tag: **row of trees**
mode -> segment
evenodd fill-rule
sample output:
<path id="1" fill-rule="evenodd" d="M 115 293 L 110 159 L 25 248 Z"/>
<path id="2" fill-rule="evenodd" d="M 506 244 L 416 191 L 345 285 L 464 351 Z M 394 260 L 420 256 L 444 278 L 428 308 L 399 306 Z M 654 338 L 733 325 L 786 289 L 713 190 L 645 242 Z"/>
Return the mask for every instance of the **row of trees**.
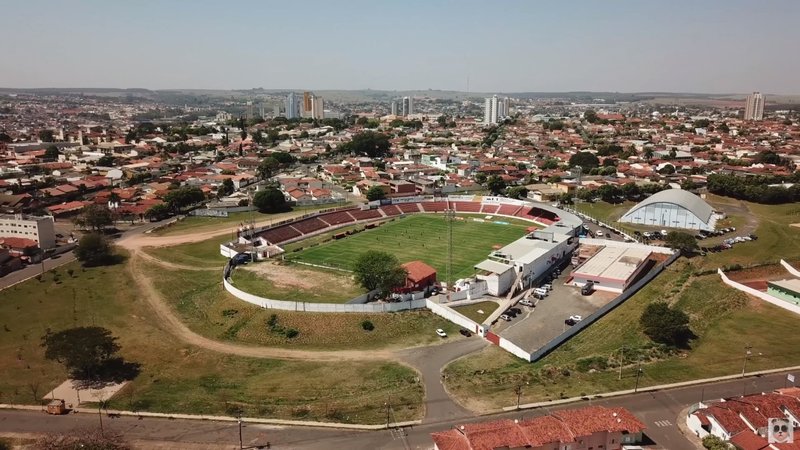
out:
<path id="1" fill-rule="evenodd" d="M 800 174 L 795 174 L 788 176 L 766 176 L 746 177 L 724 174 L 712 174 L 707 177 L 708 190 L 713 193 L 738 199 L 767 204 L 780 204 L 800 201 Z M 780 184 L 783 183 L 793 183 L 792 187 L 776 186 L 768 186 L 772 184 Z"/>

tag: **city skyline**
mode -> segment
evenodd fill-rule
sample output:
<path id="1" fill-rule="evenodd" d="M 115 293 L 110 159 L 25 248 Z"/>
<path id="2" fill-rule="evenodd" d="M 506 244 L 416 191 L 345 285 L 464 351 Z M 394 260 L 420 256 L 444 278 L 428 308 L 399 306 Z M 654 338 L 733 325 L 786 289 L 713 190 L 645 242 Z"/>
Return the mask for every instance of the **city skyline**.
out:
<path id="1" fill-rule="evenodd" d="M 760 3 L 711 1 L 698 4 L 685 1 L 667 4 L 631 2 L 600 3 L 580 2 L 563 5 L 508 1 L 499 6 L 486 2 L 411 2 L 380 4 L 354 1 L 340 6 L 323 2 L 299 5 L 242 1 L 225 7 L 209 2 L 108 4 L 86 1 L 64 4 L 44 0 L 5 5 L 8 34 L 15 37 L 0 44 L 6 60 L 0 86 L 11 88 L 52 88 L 243 89 L 255 88 L 314 90 L 446 90 L 480 92 L 663 92 L 800 94 L 792 75 L 800 70 L 800 60 L 789 57 L 800 34 L 791 21 L 800 14 L 799 3 L 781 0 Z M 503 25 L 486 34 L 484 27 L 486 20 Z"/>

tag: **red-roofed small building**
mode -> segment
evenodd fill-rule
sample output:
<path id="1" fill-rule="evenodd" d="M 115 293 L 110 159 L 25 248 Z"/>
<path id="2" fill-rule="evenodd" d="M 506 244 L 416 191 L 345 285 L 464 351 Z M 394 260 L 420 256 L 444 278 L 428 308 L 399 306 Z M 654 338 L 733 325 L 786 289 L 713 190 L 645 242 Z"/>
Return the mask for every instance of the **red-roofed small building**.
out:
<path id="1" fill-rule="evenodd" d="M 418 260 L 403 263 L 402 266 L 407 272 L 406 282 L 403 288 L 398 289 L 399 292 L 413 292 L 424 291 L 430 286 L 436 283 L 436 279 L 437 273 L 435 269 L 423 262 Z"/>
<path id="2" fill-rule="evenodd" d="M 519 420 L 502 420 L 457 426 L 451 430 L 431 434 L 435 450 L 483 450 L 514 449 L 549 450 L 565 448 L 564 444 L 577 444 L 576 448 L 589 449 L 619 450 L 624 445 L 635 444 L 642 441 L 642 434 L 645 428 L 644 424 L 624 408 L 607 408 L 599 406 L 559 411 L 548 416 Z"/>

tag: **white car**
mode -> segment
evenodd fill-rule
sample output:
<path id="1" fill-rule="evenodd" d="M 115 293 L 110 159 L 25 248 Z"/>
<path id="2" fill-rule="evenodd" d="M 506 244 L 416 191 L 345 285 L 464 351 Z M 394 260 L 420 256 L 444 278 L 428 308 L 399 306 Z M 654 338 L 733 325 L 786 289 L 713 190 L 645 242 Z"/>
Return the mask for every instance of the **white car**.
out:
<path id="1" fill-rule="evenodd" d="M 569 319 L 574 322 L 576 323 L 582 321 L 582 316 L 580 315 L 571 315 Z"/>
<path id="2" fill-rule="evenodd" d="M 446 332 L 442 329 L 436 329 L 436 334 L 440 337 L 444 338 L 448 336 L 447 335 Z"/>
<path id="3" fill-rule="evenodd" d="M 595 233 L 597 237 L 603 237 L 604 235 L 603 231 L 601 230 L 599 230 Z"/>

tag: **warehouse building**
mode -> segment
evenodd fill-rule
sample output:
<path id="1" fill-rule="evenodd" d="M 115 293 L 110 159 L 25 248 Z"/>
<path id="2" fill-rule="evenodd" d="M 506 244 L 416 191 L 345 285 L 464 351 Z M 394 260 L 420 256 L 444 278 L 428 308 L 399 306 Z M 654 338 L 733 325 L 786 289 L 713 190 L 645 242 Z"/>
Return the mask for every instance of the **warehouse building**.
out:
<path id="1" fill-rule="evenodd" d="M 711 206 L 699 197 L 687 191 L 680 189 L 669 189 L 657 193 L 649 197 L 632 208 L 620 218 L 619 222 L 658 227 L 713 231 L 715 228 L 717 217 Z"/>
<path id="2" fill-rule="evenodd" d="M 630 286 L 646 266 L 652 252 L 648 248 L 634 247 L 618 247 L 606 246 L 599 251 L 572 272 L 572 284 L 581 287 L 590 281 L 594 283 L 594 289 L 617 293 L 621 293 Z"/>
<path id="3" fill-rule="evenodd" d="M 768 281 L 767 286 L 767 293 L 775 297 L 793 304 L 800 305 L 800 280 L 796 279 L 784 279 L 786 280 Z"/>

